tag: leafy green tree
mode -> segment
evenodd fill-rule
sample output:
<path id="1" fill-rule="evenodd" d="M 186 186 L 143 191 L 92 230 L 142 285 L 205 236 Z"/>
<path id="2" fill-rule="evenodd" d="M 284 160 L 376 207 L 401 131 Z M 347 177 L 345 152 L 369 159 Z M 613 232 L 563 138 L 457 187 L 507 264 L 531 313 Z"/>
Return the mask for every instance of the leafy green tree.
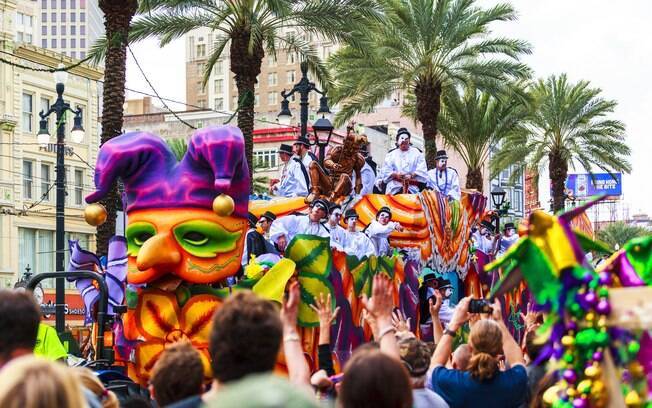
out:
<path id="1" fill-rule="evenodd" d="M 530 132 L 519 132 L 506 137 L 499 152 L 493 157 L 491 167 L 494 175 L 514 163 L 524 163 L 531 169 L 535 171 L 547 163 L 552 186 L 553 211 L 557 212 L 565 208 L 565 187 L 569 166 L 573 167 L 576 162 L 587 170 L 598 168 L 607 172 L 630 172 L 632 167 L 627 159 L 631 152 L 625 141 L 625 127 L 622 122 L 608 117 L 617 105 L 616 101 L 603 99 L 599 88 L 591 88 L 589 81 L 569 82 L 565 74 L 540 80 L 531 87 L 531 92 L 534 108 L 528 127 Z"/>
<path id="2" fill-rule="evenodd" d="M 529 68 L 518 60 L 520 55 L 531 52 L 527 42 L 492 35 L 489 27 L 491 23 L 516 19 L 516 14 L 510 4 L 499 4 L 487 9 L 481 8 L 475 0 L 381 0 L 385 16 L 383 21 L 372 21 L 363 25 L 350 25 L 356 40 L 353 44 L 342 48 L 330 58 L 335 86 L 334 99 L 340 103 L 341 109 L 336 118 L 339 125 L 360 112 L 368 112 L 396 91 L 405 91 L 414 104 L 403 111 L 413 116 L 421 125 L 425 142 L 426 158 L 429 167 L 435 167 L 436 139 L 442 95 L 456 86 L 475 83 L 479 89 L 494 90 L 511 78 L 528 78 Z"/>
<path id="3" fill-rule="evenodd" d="M 597 232 L 597 238 L 610 246 L 610 248 L 616 249 L 616 244 L 620 249 L 628 241 L 634 238 L 652 234 L 652 231 L 646 229 L 638 226 L 633 226 L 621 221 L 618 221 L 610 224 Z"/>
<path id="4" fill-rule="evenodd" d="M 495 97 L 486 92 L 480 91 L 473 86 L 466 88 L 463 94 L 453 91 L 445 94 L 443 100 L 443 108 L 440 120 L 440 129 L 445 143 L 453 148 L 459 153 L 467 167 L 466 182 L 465 188 L 483 191 L 483 169 L 493 148 L 509 135 L 523 133 L 527 131 L 525 124 L 530 112 L 530 108 L 527 103 L 519 94 L 518 88 L 506 88 L 500 97 Z"/>

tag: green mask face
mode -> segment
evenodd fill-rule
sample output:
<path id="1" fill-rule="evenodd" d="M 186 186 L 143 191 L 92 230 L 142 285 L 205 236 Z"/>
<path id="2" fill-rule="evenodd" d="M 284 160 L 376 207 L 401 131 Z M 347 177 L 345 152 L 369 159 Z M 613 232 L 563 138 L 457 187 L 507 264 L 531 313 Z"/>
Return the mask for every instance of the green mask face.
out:
<path id="1" fill-rule="evenodd" d="M 183 223 L 175 227 L 173 231 L 175 238 L 180 246 L 186 251 L 192 255 L 203 258 L 210 258 L 214 257 L 218 254 L 233 251 L 241 234 L 240 232 L 230 232 L 224 229 L 219 225 L 210 221 L 198 220 L 191 220 Z"/>
<path id="2" fill-rule="evenodd" d="M 140 249 L 145 242 L 146 241 L 157 233 L 155 226 L 153 224 L 146 222 L 137 222 L 128 226 L 126 231 L 128 250 L 128 256 L 137 256 Z"/>

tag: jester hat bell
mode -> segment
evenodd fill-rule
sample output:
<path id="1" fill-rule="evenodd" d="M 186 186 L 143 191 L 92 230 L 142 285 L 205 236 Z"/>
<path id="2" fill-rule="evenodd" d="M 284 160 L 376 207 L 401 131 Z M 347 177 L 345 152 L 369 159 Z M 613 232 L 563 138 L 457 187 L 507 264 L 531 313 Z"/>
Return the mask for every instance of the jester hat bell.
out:
<path id="1" fill-rule="evenodd" d="M 127 212 L 143 209 L 164 208 L 197 208 L 212 209 L 220 215 L 247 218 L 250 178 L 245 153 L 244 138 L 239 128 L 232 126 L 214 126 L 197 130 L 191 135 L 186 152 L 179 162 L 168 145 L 162 138 L 146 132 L 130 132 L 109 140 L 100 148 L 94 177 L 96 191 L 86 197 L 87 204 L 94 203 L 104 198 L 118 177 L 124 183 L 127 200 L 126 208 Z M 222 205 L 215 205 L 220 199 Z"/>

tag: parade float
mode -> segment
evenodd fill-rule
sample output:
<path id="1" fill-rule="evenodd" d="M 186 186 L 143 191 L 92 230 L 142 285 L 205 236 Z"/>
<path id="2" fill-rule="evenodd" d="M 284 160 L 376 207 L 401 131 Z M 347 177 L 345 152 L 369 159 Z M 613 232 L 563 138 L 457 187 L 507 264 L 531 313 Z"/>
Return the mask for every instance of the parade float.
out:
<path id="1" fill-rule="evenodd" d="M 478 193 L 464 193 L 458 202 L 431 190 L 416 194 L 368 195 L 342 201 L 344 206 L 357 210 L 359 230 L 368 225 L 382 206 L 392 208 L 393 220 L 401 223 L 405 229 L 389 236 L 394 255 L 358 258 L 330 248 L 329 239 L 299 234 L 288 244 L 283 258 L 267 257 L 252 260 L 241 272 L 241 260 L 247 227 L 247 210 L 259 217 L 268 210 L 279 217 L 308 211 L 304 198 L 249 201 L 249 174 L 244 154 L 244 140 L 238 128 L 227 126 L 199 129 L 190 137 L 186 154 L 178 161 L 164 140 L 148 133 L 136 132 L 122 135 L 104 144 L 99 152 L 95 177 L 96 191 L 88 197 L 87 220 L 96 225 L 102 218 L 102 208 L 97 203 L 119 179 L 124 186 L 123 206 L 127 214 L 126 237 L 114 237 L 109 247 L 108 262 L 104 263 L 72 241 L 70 269 L 99 271 L 105 277 L 109 291 L 109 313 L 114 315 L 112 339 L 117 362 L 124 365 L 133 381 L 145 385 L 153 366 L 166 346 L 180 340 L 188 340 L 202 353 L 207 381 L 211 376 L 207 344 L 212 314 L 233 291 L 247 289 L 280 304 L 289 281 L 297 278 L 301 287 L 301 303 L 298 317 L 304 350 L 315 368 L 319 320 L 310 306 L 318 295 L 329 293 L 340 313 L 332 328 L 331 343 L 336 366 L 346 361 L 352 350 L 371 336 L 361 317 L 361 295 L 370 294 L 372 277 L 380 272 L 389 276 L 395 284 L 395 303 L 412 322 L 413 331 L 418 320 L 418 292 L 422 270 L 427 268 L 453 284 L 453 300 L 468 294 L 486 298 L 490 288 L 505 304 L 506 319 L 512 322 L 532 294 L 537 303 L 553 313 L 564 313 L 546 325 L 552 333 L 546 338 L 555 357 L 562 359 L 576 377 L 563 371 L 564 378 L 556 387 L 556 399 L 549 394 L 550 404 L 585 403 L 602 402 L 597 374 L 582 372 L 583 365 L 600 367 L 610 337 L 603 334 L 610 308 L 603 306 L 613 286 L 632 286 L 608 271 L 625 264 L 635 251 L 637 283 L 649 286 L 652 267 L 649 261 L 650 245 L 627 247 L 613 257 L 600 275 L 585 266 L 577 241 L 586 249 L 605 250 L 585 236 L 572 233 L 570 221 L 582 213 L 583 207 L 559 218 L 535 212 L 522 232 L 523 238 L 504 258 L 484 269 L 470 242 L 471 230 L 485 217 L 486 198 Z M 79 279 L 76 283 L 86 303 L 87 319 L 92 321 L 97 290 L 91 282 Z M 597 300 L 584 302 L 579 310 L 568 311 L 574 317 L 572 331 L 566 324 L 568 298 L 591 292 Z M 650 341 L 636 333 L 629 335 L 629 354 L 617 364 L 634 362 L 641 341 Z M 644 389 L 632 378 L 629 394 L 645 399 Z M 596 336 L 572 336 L 586 324 L 581 319 L 587 320 Z M 642 363 L 641 370 L 628 370 L 633 378 L 652 367 Z M 322 185 L 315 194 L 329 195 Z M 586 360 L 587 349 L 597 354 Z M 569 335 L 579 346 L 570 345 Z M 588 387 L 584 377 L 593 381 Z"/>

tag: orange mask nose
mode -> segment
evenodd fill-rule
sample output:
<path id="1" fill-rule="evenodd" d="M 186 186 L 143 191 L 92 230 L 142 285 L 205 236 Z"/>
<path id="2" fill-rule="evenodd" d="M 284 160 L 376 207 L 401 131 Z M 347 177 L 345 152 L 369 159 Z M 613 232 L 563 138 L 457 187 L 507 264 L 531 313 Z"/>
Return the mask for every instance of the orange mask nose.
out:
<path id="1" fill-rule="evenodd" d="M 175 266 L 181 261 L 181 255 L 172 241 L 170 235 L 166 233 L 162 234 L 158 234 L 148 239 L 139 250 L 136 262 L 139 270 L 144 271 L 152 267 Z"/>

